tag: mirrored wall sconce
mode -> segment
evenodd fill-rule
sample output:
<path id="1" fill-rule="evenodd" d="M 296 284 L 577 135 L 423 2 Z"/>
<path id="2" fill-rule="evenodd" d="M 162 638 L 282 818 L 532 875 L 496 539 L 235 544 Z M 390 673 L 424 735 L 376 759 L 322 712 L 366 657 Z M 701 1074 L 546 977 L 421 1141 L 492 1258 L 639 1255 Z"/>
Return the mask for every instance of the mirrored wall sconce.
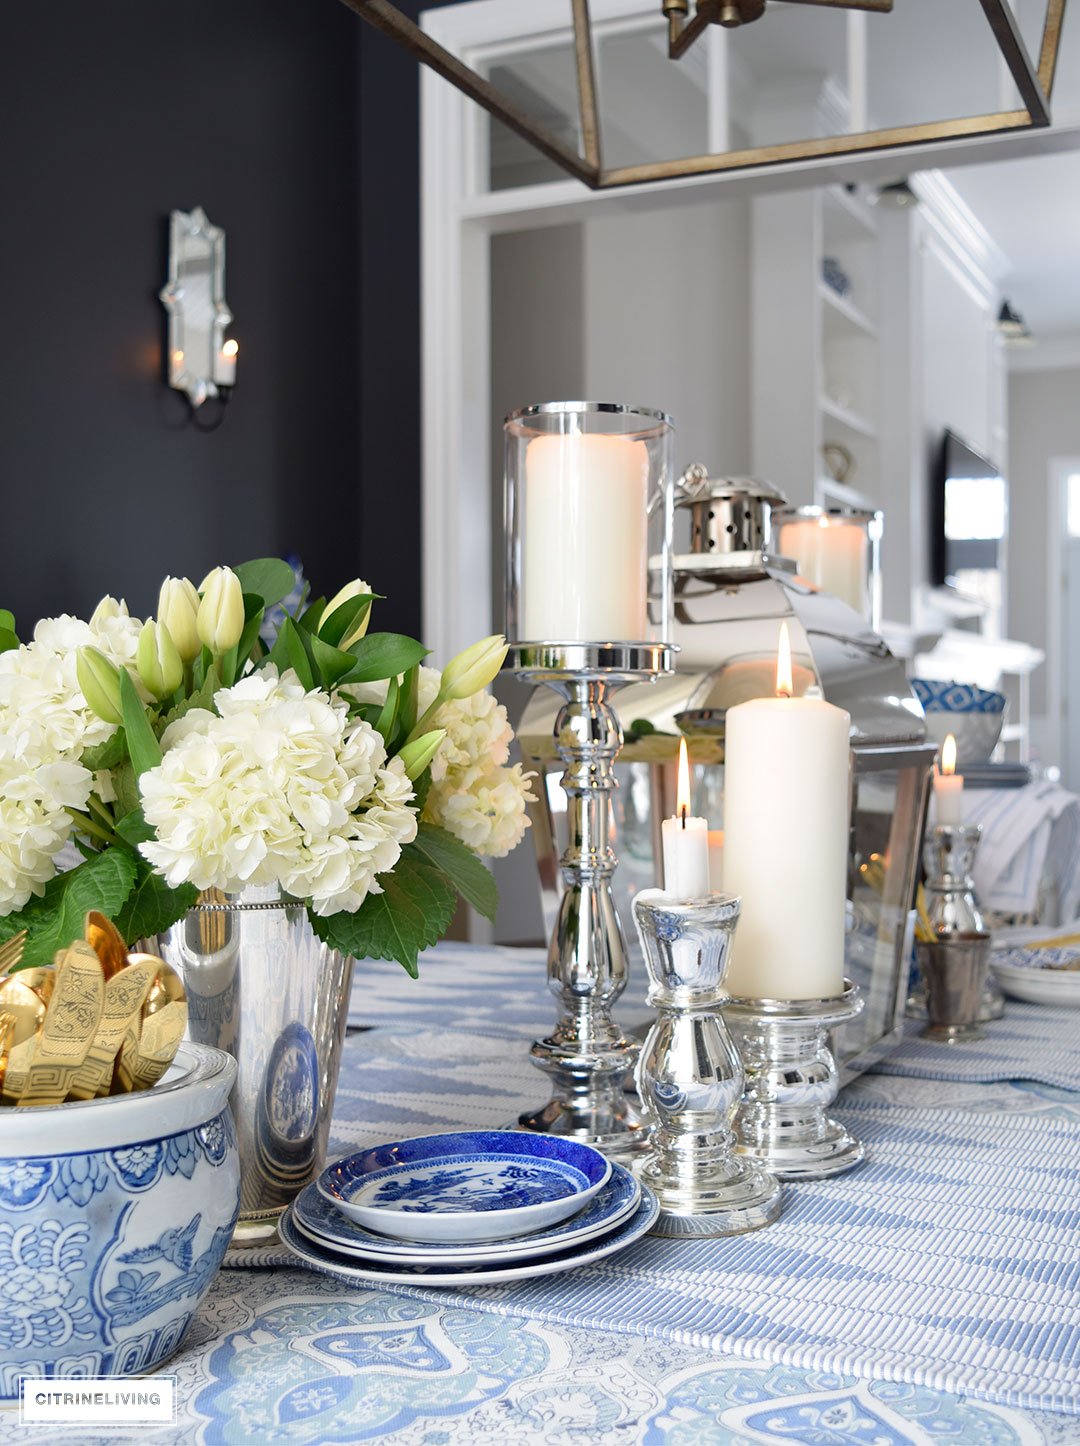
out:
<path id="1" fill-rule="evenodd" d="M 186 393 L 193 408 L 198 408 L 209 398 L 227 399 L 229 389 L 235 384 L 239 345 L 236 340 L 224 335 L 233 318 L 225 299 L 225 230 L 211 223 L 200 206 L 189 213 L 177 210 L 171 212 L 168 281 L 158 294 L 168 313 L 167 370 L 169 386 Z"/>

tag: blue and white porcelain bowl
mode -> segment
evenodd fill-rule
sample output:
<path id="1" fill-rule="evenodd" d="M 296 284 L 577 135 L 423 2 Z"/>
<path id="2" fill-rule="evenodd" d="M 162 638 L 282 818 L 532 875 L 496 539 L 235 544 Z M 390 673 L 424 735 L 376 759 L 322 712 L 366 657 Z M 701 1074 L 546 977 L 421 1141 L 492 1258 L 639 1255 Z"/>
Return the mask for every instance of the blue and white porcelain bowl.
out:
<path id="1" fill-rule="evenodd" d="M 348 1218 L 368 1230 L 400 1239 L 459 1243 L 502 1240 L 548 1228 L 581 1210 L 596 1196 L 611 1175 L 611 1164 L 598 1151 L 571 1139 L 509 1131 L 474 1131 L 433 1135 L 395 1142 L 350 1156 L 327 1168 L 317 1182 L 319 1191 Z"/>
<path id="2" fill-rule="evenodd" d="M 153 1370 L 176 1351 L 225 1254 L 239 1210 L 240 1178 L 236 1138 L 227 1103 L 237 1067 L 222 1050 L 183 1042 L 169 1071 L 153 1089 L 127 1096 L 0 1112 L 0 1398 L 18 1396 L 20 1375 L 68 1379 L 97 1375 L 128 1375 Z"/>
<path id="3" fill-rule="evenodd" d="M 911 679 L 912 687 L 924 710 L 928 736 L 941 745 L 950 732 L 956 739 L 958 767 L 984 763 L 988 761 L 1001 735 L 1007 698 L 1001 693 L 950 680 Z"/>

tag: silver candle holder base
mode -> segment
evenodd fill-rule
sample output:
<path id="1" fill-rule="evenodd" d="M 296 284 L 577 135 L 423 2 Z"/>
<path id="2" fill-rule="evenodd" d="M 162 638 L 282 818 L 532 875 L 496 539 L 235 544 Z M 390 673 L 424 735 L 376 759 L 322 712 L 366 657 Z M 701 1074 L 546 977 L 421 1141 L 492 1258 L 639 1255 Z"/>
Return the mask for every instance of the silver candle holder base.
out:
<path id="1" fill-rule="evenodd" d="M 548 953 L 548 985 L 561 1007 L 553 1034 L 533 1044 L 530 1058 L 551 1079 L 553 1096 L 545 1106 L 518 1118 L 519 1128 L 576 1138 L 617 1159 L 629 1157 L 646 1147 L 649 1135 L 627 1095 L 627 1087 L 641 1044 L 618 1027 L 610 1012 L 628 982 L 627 950 L 610 885 L 617 862 L 610 841 L 610 796 L 616 785 L 613 765 L 623 743 L 622 729 L 608 697 L 619 686 L 651 680 L 674 669 L 674 649 L 662 643 L 543 643 L 511 645 L 505 666 L 525 680 L 550 686 L 565 700 L 555 723 L 555 744 L 565 765 L 562 784 L 567 797 L 568 846 L 560 862 L 565 887 Z"/>
<path id="2" fill-rule="evenodd" d="M 822 1179 L 851 1169 L 864 1158 L 864 1145 L 826 1112 L 839 1090 L 838 1072 L 828 1039 L 829 1031 L 857 1016 L 865 1005 L 857 986 L 847 980 L 842 995 L 831 999 L 785 1001 L 766 999 L 733 998 L 723 1011 L 741 1052 L 747 1080 L 735 1121 L 740 1151 L 756 1159 L 781 1179 Z"/>
<path id="3" fill-rule="evenodd" d="M 735 1153 L 731 1119 L 744 1087 L 744 1070 L 721 1013 L 730 996 L 722 986 L 740 906 L 736 898 L 719 894 L 684 901 L 650 889 L 635 897 L 633 910 L 651 979 L 649 1001 L 658 1010 L 637 1062 L 637 1084 L 643 1112 L 652 1129 L 650 1151 L 638 1173 L 658 1197 L 662 1210 L 652 1234 L 670 1237 L 711 1237 L 738 1234 L 761 1228 L 777 1218 L 781 1209 L 781 1186 L 769 1172 Z"/>

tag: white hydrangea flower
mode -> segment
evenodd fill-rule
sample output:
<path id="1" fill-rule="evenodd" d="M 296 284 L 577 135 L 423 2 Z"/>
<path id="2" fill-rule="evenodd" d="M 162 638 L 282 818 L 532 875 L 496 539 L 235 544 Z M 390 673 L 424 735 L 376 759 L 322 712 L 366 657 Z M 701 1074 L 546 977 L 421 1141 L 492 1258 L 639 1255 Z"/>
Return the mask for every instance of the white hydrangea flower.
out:
<path id="1" fill-rule="evenodd" d="M 500 767 L 476 778 L 466 787 L 455 789 L 446 785 L 451 781 L 450 775 L 440 784 L 433 784 L 425 803 L 424 817 L 444 827 L 477 854 L 494 858 L 504 857 L 518 845 L 530 823 L 526 813 L 526 803 L 534 799 L 528 776 L 520 763 L 509 767 Z"/>
<path id="2" fill-rule="evenodd" d="M 507 766 L 513 734 L 506 709 L 485 689 L 462 700 L 449 700 L 440 705 L 427 727 L 447 730 L 431 765 L 431 786 L 422 812 L 423 819 L 446 829 L 479 855 L 502 858 L 517 846 L 530 824 L 525 804 L 536 799 L 521 765 Z M 421 666 L 418 681 L 418 714 L 422 717 L 437 699 L 441 682 L 440 671 Z M 388 683 L 382 681 L 346 688 L 360 703 L 380 705 L 385 701 Z"/>
<path id="3" fill-rule="evenodd" d="M 33 895 L 41 895 L 56 871 L 54 859 L 69 837 L 71 821 L 67 808 L 84 809 L 93 785 L 93 776 L 77 763 L 36 755 L 33 748 L 32 729 L 28 728 L 17 734 L 0 734 L 0 917 L 21 909 Z"/>
<path id="4" fill-rule="evenodd" d="M 267 668 L 214 695 L 219 715 L 195 709 L 169 726 L 162 738 L 164 760 L 139 780 L 145 814 L 157 838 L 140 846 L 144 855 L 173 887 L 185 882 L 233 893 L 248 884 L 276 884 L 288 895 L 311 901 L 315 913 L 355 912 L 370 892 L 382 892 L 376 877 L 395 868 L 403 845 L 415 838 L 417 826 L 412 787 L 398 759 L 388 760 L 382 738 L 367 722 L 349 719 L 347 707 L 320 690 L 306 691 L 293 673 Z"/>
<path id="5" fill-rule="evenodd" d="M 77 761 L 84 750 L 106 741 L 116 729 L 92 713 L 79 688 L 76 672 L 77 650 L 84 645 L 94 645 L 118 666 L 134 667 L 141 621 L 130 617 L 125 604 L 109 597 L 102 600 L 89 623 L 68 615 L 40 620 L 35 629 L 33 641 L 0 655 L 0 733 L 30 731 L 33 749 L 38 756 Z M 138 688 L 142 691 L 141 683 L 133 672 Z"/>

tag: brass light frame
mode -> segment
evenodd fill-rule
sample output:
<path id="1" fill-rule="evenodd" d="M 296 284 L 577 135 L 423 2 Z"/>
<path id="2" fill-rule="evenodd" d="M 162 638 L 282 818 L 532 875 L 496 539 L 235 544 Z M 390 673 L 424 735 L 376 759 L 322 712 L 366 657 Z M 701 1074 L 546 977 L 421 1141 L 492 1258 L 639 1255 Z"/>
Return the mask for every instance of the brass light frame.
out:
<path id="1" fill-rule="evenodd" d="M 426 33 L 388 0 L 342 0 L 352 11 L 455 86 L 568 173 L 595 191 L 711 173 L 743 170 L 1049 126 L 1051 97 L 1067 0 L 1048 0 L 1037 64 L 1031 58 L 1007 0 L 978 0 L 1025 108 L 837 136 L 802 140 L 739 150 L 610 168 L 603 166 L 592 31 L 587 0 L 571 0 L 583 155 L 566 145 L 518 107 L 496 87 Z M 704 7 L 686 24 L 681 6 L 658 2 L 669 20 L 669 55 L 678 59 L 706 26 Z M 829 6 L 879 10 L 888 8 L 883 0 L 805 0 Z"/>

